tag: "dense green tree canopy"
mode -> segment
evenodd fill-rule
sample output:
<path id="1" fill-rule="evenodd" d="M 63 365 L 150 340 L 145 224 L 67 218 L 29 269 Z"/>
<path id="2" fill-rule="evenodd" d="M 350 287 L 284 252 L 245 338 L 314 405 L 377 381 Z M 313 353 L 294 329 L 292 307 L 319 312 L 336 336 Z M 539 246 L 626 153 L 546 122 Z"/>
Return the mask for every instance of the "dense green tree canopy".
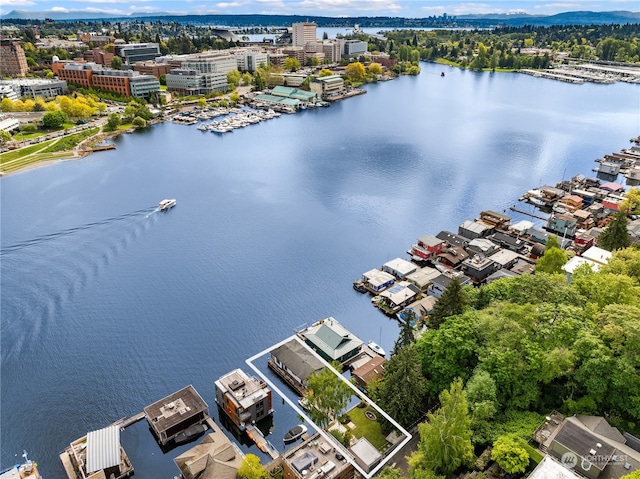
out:
<path id="1" fill-rule="evenodd" d="M 353 392 L 348 385 L 328 368 L 325 368 L 314 373 L 308 377 L 307 384 L 309 392 L 307 396 L 307 400 L 310 405 L 309 414 L 311 418 L 318 426 L 323 427 L 327 426 L 330 422 L 343 412 Z M 336 363 L 332 365 L 336 370 L 340 370 L 340 365 Z"/>
<path id="2" fill-rule="evenodd" d="M 493 445 L 491 458 L 496 461 L 501 468 L 506 472 L 510 474 L 523 473 L 529 464 L 529 454 L 525 448 L 523 440 L 513 435 L 505 435 L 497 439 Z"/>

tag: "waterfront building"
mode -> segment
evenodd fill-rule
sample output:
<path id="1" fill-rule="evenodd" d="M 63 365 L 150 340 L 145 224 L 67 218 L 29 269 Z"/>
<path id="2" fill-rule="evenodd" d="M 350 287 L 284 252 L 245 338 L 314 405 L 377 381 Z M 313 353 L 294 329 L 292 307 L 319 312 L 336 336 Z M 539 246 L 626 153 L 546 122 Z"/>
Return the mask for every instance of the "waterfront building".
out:
<path id="1" fill-rule="evenodd" d="M 110 478 L 119 479 L 132 475 L 134 470 L 130 461 L 120 442 L 120 428 L 117 424 L 102 429 L 90 432 L 85 436 L 74 441 L 59 456 L 69 479 L 99 479 Z"/>
<path id="2" fill-rule="evenodd" d="M 546 229 L 553 233 L 557 234 L 562 237 L 572 237 L 575 235 L 577 227 L 577 220 L 572 214 L 559 214 L 553 213 L 549 219 L 546 226 Z"/>
<path id="3" fill-rule="evenodd" d="M 442 294 L 447 287 L 454 278 L 458 279 L 462 285 L 470 283 L 469 277 L 458 271 L 449 270 L 451 271 L 446 271 L 432 280 L 432 283 L 428 290 L 428 294 L 433 296 L 437 298 L 440 298 Z"/>
<path id="4" fill-rule="evenodd" d="M 520 257 L 518 253 L 508 249 L 501 249 L 496 252 L 489 257 L 497 264 L 499 269 L 508 269 L 514 266 L 517 262 Z"/>
<path id="5" fill-rule="evenodd" d="M 441 274 L 437 269 L 426 266 L 406 276 L 406 280 L 410 282 L 416 286 L 422 291 L 426 291 L 431 282 L 431 279 Z"/>
<path id="6" fill-rule="evenodd" d="M 301 338 L 324 359 L 329 362 L 336 361 L 343 363 L 358 354 L 362 348 L 363 342 L 352 333 L 342 326 L 338 321 L 331 317 L 318 321 L 318 322 L 298 333 Z"/>
<path id="7" fill-rule="evenodd" d="M 313 477 L 321 477 L 325 479 L 353 479 L 355 475 L 355 469 L 351 463 L 345 460 L 346 456 L 353 457 L 351 453 L 337 445 L 328 443 L 320 434 L 316 433 L 301 443 L 281 455 L 284 479 L 303 479 Z"/>
<path id="8" fill-rule="evenodd" d="M 518 253 L 524 253 L 527 248 L 527 243 L 515 236 L 513 236 L 499 231 L 488 237 L 489 240 L 503 248 L 506 248 Z"/>
<path id="9" fill-rule="evenodd" d="M 149 425 L 155 436 L 161 445 L 166 445 L 176 437 L 181 432 L 190 426 L 203 423 L 208 418 L 208 406 L 192 385 L 190 385 L 144 408 L 144 412 Z"/>
<path id="10" fill-rule="evenodd" d="M 313 92 L 309 92 L 295 88 L 284 86 L 276 86 L 271 90 L 271 95 L 279 97 L 290 98 L 296 99 L 302 102 L 311 102 L 317 99 L 317 95 Z"/>
<path id="11" fill-rule="evenodd" d="M 421 322 L 424 321 L 433 309 L 437 300 L 435 296 L 427 295 L 420 299 L 410 304 L 397 314 L 398 319 L 406 322 L 409 318 L 409 312 L 413 313 L 414 321 L 410 323 L 411 326 L 415 326 L 415 321 Z M 438 277 L 440 274 L 438 271 Z"/>
<path id="12" fill-rule="evenodd" d="M 462 267 L 466 275 L 471 278 L 474 283 L 480 283 L 499 268 L 497 264 L 492 259 L 480 254 L 475 255 L 466 259 L 463 263 Z"/>
<path id="13" fill-rule="evenodd" d="M 323 369 L 324 365 L 318 358 L 303 345 L 298 341 L 293 339 L 271 351 L 271 357 L 268 362 L 269 367 L 275 371 L 281 378 L 301 396 L 305 394 L 307 386 L 307 380 L 310 375 Z"/>
<path id="14" fill-rule="evenodd" d="M 269 54 L 265 51 L 254 48 L 239 48 L 237 49 L 232 49 L 231 54 L 236 58 L 237 64 L 237 69 L 242 72 L 248 72 L 253 73 L 261 64 L 268 65 L 269 61 Z"/>
<path id="15" fill-rule="evenodd" d="M 407 275 L 408 275 L 417 271 L 418 267 L 417 265 L 401 258 L 396 258 L 383 264 L 382 271 L 389 273 L 399 279 L 405 279 Z"/>
<path id="16" fill-rule="evenodd" d="M 420 236 L 416 244 L 412 245 L 410 252 L 413 258 L 419 261 L 426 261 L 431 259 L 441 252 L 444 246 L 444 241 L 432 235 L 426 235 Z"/>
<path id="17" fill-rule="evenodd" d="M 344 90 L 344 79 L 338 75 L 329 76 L 314 78 L 310 83 L 310 90 L 319 95 L 323 100 L 341 94 Z"/>
<path id="18" fill-rule="evenodd" d="M 78 84 L 86 88 L 90 88 L 94 86 L 100 89 L 114 92 L 127 97 L 131 96 L 139 98 L 148 98 L 151 92 L 160 92 L 160 87 L 159 81 L 154 77 L 150 75 L 142 75 L 138 72 L 130 70 L 117 70 L 103 67 L 94 63 L 81 63 L 77 62 L 67 63 L 56 63 L 52 64 L 55 68 L 59 79 Z"/>
<path id="19" fill-rule="evenodd" d="M 23 76 L 29 71 L 24 51 L 20 45 L 19 40 L 10 38 L 0 38 L 0 75 L 12 77 Z"/>
<path id="20" fill-rule="evenodd" d="M 481 222 L 466 220 L 459 226 L 458 230 L 458 234 L 472 240 L 476 238 L 480 238 L 488 236 L 494 232 L 494 228 Z"/>
<path id="21" fill-rule="evenodd" d="M 304 47 L 308 43 L 317 40 L 317 27 L 316 23 L 312 22 L 301 22 L 297 23 L 292 23 L 292 43 L 294 47 Z"/>
<path id="22" fill-rule="evenodd" d="M 446 231 L 442 231 L 436 235 L 436 238 L 440 239 L 444 241 L 450 246 L 455 247 L 465 248 L 469 243 L 469 239 L 463 236 Z M 533 226 L 532 222 L 530 226 Z"/>
<path id="23" fill-rule="evenodd" d="M 464 248 L 456 246 L 451 246 L 453 247 L 445 248 L 437 257 L 437 263 L 445 266 L 449 268 L 455 269 L 461 266 L 462 262 L 468 258 L 469 254 Z"/>
<path id="24" fill-rule="evenodd" d="M 496 252 L 500 249 L 498 245 L 490 240 L 486 238 L 476 238 L 471 240 L 468 245 L 465 249 L 470 256 L 476 255 L 481 254 L 479 255 L 489 256 Z"/>
<path id="25" fill-rule="evenodd" d="M 167 90 L 174 91 L 190 95 L 208 94 L 217 91 L 228 91 L 227 72 L 237 69 L 237 61 L 235 57 L 227 52 L 208 52 L 199 54 L 189 55 L 179 58 L 180 64 L 180 68 L 171 70 L 166 76 Z"/>
<path id="26" fill-rule="evenodd" d="M 63 80 L 51 80 L 43 79 L 21 78 L 23 79 L 4 80 L 0 80 L 0 89 L 7 87 L 14 91 L 16 99 L 24 96 L 28 96 L 34 98 L 38 97 L 49 98 L 55 98 L 56 96 L 63 95 L 68 91 L 67 82 Z M 11 95 L 6 96 L 11 97 Z"/>
<path id="27" fill-rule="evenodd" d="M 215 383 L 216 393 L 216 401 L 220 409 L 224 411 L 236 426 L 242 431 L 248 426 L 268 417 L 273 414 L 272 403 L 272 392 L 265 382 L 255 377 L 250 377 L 240 369 L 236 369 L 219 378 Z"/>
<path id="28" fill-rule="evenodd" d="M 588 259 L 597 263 L 603 266 L 608 264 L 608 260 L 609 261 L 613 255 L 612 253 L 596 246 L 592 246 L 583 253 L 581 257 Z"/>
<path id="29" fill-rule="evenodd" d="M 381 380 L 384 372 L 384 366 L 387 361 L 386 359 L 376 354 L 375 356 L 370 358 L 366 363 L 359 366 L 351 372 L 351 377 L 355 382 L 356 386 L 362 391 L 366 391 L 367 385 L 373 381 Z"/>
<path id="30" fill-rule="evenodd" d="M 415 285 L 407 281 L 401 281 L 379 294 L 380 300 L 376 305 L 378 307 L 387 314 L 392 316 L 398 313 L 403 308 L 415 301 L 416 297 L 421 294 L 421 290 Z"/>
<path id="31" fill-rule="evenodd" d="M 212 428 L 211 432 L 197 445 L 176 457 L 174 461 L 184 479 L 236 479 L 238 469 L 243 461 L 243 455 L 235 444 L 231 442 L 219 428 Z"/>
<path id="32" fill-rule="evenodd" d="M 154 60 L 161 55 L 158 43 L 130 43 L 128 44 L 120 45 L 116 45 L 116 54 L 120 56 L 125 64 L 133 64 L 137 62 Z"/>
<path id="33" fill-rule="evenodd" d="M 486 210 L 481 212 L 479 217 L 480 221 L 493 226 L 499 229 L 507 229 L 510 224 L 511 220 L 509 216 L 490 210 Z"/>

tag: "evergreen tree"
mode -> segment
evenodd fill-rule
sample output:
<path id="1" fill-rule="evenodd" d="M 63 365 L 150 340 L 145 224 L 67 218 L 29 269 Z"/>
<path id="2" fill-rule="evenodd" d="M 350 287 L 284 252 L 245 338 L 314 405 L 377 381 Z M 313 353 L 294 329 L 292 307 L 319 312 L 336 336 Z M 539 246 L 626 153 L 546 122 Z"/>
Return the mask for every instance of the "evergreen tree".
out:
<path id="1" fill-rule="evenodd" d="M 412 346 L 406 346 L 396 351 L 395 355 L 386 363 L 383 377 L 379 384 L 376 392 L 379 404 L 387 413 L 402 425 L 407 427 L 420 418 L 424 398 L 426 393 L 427 383 L 422 373 L 421 366 L 417 349 Z"/>
<path id="2" fill-rule="evenodd" d="M 466 298 L 463 292 L 461 283 L 458 278 L 454 278 L 449 284 L 436 303 L 433 310 L 429 316 L 429 322 L 432 327 L 437 328 L 449 317 L 455 315 L 462 314 L 465 310 L 467 303 Z"/>
<path id="3" fill-rule="evenodd" d="M 630 246 L 630 240 L 627 228 L 627 222 L 626 211 L 623 210 L 618 212 L 614 215 L 613 219 L 598 238 L 598 246 L 609 251 L 613 251 L 626 248 Z"/>
<path id="4" fill-rule="evenodd" d="M 414 325 L 416 320 L 414 312 L 411 310 L 407 310 L 404 319 L 399 319 L 401 327 L 398 337 L 394 345 L 393 351 L 393 355 L 397 354 L 403 347 L 409 346 L 415 342 L 415 337 L 412 322 Z"/>

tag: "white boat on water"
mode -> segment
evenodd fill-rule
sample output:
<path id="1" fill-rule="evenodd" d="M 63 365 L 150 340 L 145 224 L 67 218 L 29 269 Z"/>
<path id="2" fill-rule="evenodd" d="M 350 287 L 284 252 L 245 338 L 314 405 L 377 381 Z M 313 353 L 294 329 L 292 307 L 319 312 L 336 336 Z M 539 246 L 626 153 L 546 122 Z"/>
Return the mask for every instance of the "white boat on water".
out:
<path id="1" fill-rule="evenodd" d="M 374 351 L 374 352 L 383 357 L 387 356 L 384 350 L 384 349 L 372 340 L 371 339 L 368 343 L 368 347 Z"/>
<path id="2" fill-rule="evenodd" d="M 171 208 L 176 205 L 177 201 L 176 199 L 163 199 L 159 204 L 159 208 L 161 211 L 165 211 Z"/>
<path id="3" fill-rule="evenodd" d="M 293 442 L 300 438 L 301 436 L 307 432 L 308 428 L 303 424 L 299 424 L 290 430 L 285 434 L 284 439 L 285 444 Z"/>

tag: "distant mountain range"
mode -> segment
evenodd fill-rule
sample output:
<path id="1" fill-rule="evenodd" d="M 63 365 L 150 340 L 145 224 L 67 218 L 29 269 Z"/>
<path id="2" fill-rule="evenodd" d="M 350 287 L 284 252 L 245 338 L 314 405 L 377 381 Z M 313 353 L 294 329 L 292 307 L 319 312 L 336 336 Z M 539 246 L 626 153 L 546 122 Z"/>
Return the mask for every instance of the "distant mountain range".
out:
<path id="1" fill-rule="evenodd" d="M 49 19 L 59 21 L 90 20 L 158 20 L 194 24 L 221 25 L 233 27 L 276 26 L 288 26 L 295 22 L 313 21 L 320 27 L 351 27 L 355 24 L 365 27 L 398 28 L 443 27 L 488 27 L 500 25 L 519 26 L 525 25 L 542 26 L 582 24 L 615 24 L 640 23 L 640 12 L 621 11 L 599 12 L 582 11 L 568 12 L 553 15 L 503 14 L 461 15 L 444 19 L 440 17 L 411 18 L 391 17 L 335 17 L 284 15 L 178 15 L 161 12 L 150 14 L 139 14 L 128 16 L 115 15 L 106 13 L 77 11 L 59 12 L 13 10 L 5 15 L 0 16 L 1 20 L 42 20 Z"/>

